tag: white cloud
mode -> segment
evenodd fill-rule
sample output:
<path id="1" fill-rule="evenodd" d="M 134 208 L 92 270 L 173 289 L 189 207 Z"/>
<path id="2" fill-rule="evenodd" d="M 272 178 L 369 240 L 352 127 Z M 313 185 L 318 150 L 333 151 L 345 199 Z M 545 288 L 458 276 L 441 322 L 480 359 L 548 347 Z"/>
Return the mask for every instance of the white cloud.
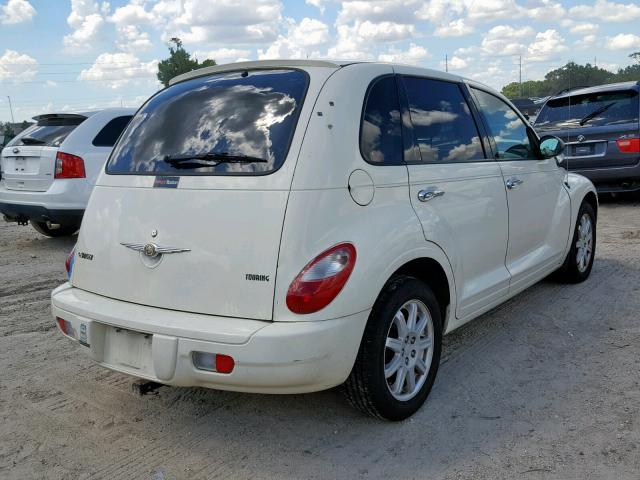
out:
<path id="1" fill-rule="evenodd" d="M 408 24 L 414 23 L 416 18 L 415 12 L 423 2 L 418 0 L 344 0 L 341 4 L 341 9 L 338 14 L 336 22 L 339 25 L 357 21 L 358 22 L 370 21 L 375 23 L 384 22 L 390 22 Z"/>
<path id="2" fill-rule="evenodd" d="M 389 62 L 411 64 L 420 64 L 425 59 L 431 56 L 426 48 L 415 44 L 411 43 L 408 49 L 404 51 L 394 47 L 392 47 L 385 53 L 380 54 L 378 57 L 379 60 L 385 62 Z"/>
<path id="3" fill-rule="evenodd" d="M 468 67 L 470 63 L 470 59 L 468 59 L 460 57 L 454 55 L 449 61 L 448 59 L 448 66 L 450 69 L 459 70 L 464 69 Z"/>
<path id="4" fill-rule="evenodd" d="M 305 0 L 305 4 L 311 5 L 319 9 L 321 14 L 324 14 L 325 7 L 324 4 L 324 0 Z"/>
<path id="5" fill-rule="evenodd" d="M 444 37 L 457 37 L 466 35 L 472 33 L 474 30 L 473 26 L 466 23 L 465 19 L 461 18 L 460 19 L 454 20 L 445 25 L 442 25 L 437 28 L 434 33 L 435 36 Z"/>
<path id="6" fill-rule="evenodd" d="M 574 34 L 589 35 L 595 34 L 599 29 L 598 25 L 591 23 L 576 23 L 569 28 L 570 32 Z"/>
<path id="7" fill-rule="evenodd" d="M 119 25 L 128 25 L 151 24 L 157 20 L 156 16 L 153 13 L 146 10 L 143 5 L 136 3 L 130 3 L 128 4 L 117 8 L 111 16 L 109 20 Z"/>
<path id="8" fill-rule="evenodd" d="M 540 1 L 528 4 L 526 10 L 525 15 L 530 18 L 537 20 L 546 22 L 562 18 L 566 15 L 566 9 L 559 3 L 554 2 L 550 0 L 538 0 Z"/>
<path id="9" fill-rule="evenodd" d="M 118 37 L 116 43 L 117 47 L 121 50 L 131 52 L 146 51 L 151 49 L 153 45 L 151 41 L 149 33 L 144 31 L 140 31 L 138 27 L 134 25 L 121 25 L 116 28 Z"/>
<path id="10" fill-rule="evenodd" d="M 490 29 L 485 35 L 481 43 L 483 51 L 487 54 L 492 55 L 508 55 L 521 54 L 526 50 L 526 46 L 521 42 L 524 38 L 532 36 L 535 31 L 530 27 L 520 27 L 516 28 L 506 25 L 499 25 Z"/>
<path id="11" fill-rule="evenodd" d="M 606 22 L 626 22 L 640 19 L 640 5 L 636 2 L 624 4 L 612 2 L 605 0 L 597 0 L 591 5 L 578 5 L 570 8 L 569 12 L 572 17 L 587 18 L 591 18 Z"/>
<path id="12" fill-rule="evenodd" d="M 87 69 L 82 70 L 79 76 L 79 80 L 97 82 L 109 88 L 116 89 L 134 83 L 150 83 L 157 84 L 156 76 L 158 61 L 142 62 L 134 55 L 130 53 L 103 53 L 97 57 L 93 65 Z"/>
<path id="13" fill-rule="evenodd" d="M 622 34 L 622 33 L 612 37 L 607 37 L 605 48 L 612 50 L 627 50 L 640 48 L 640 36 L 633 34 Z"/>
<path id="14" fill-rule="evenodd" d="M 549 29 L 545 31 L 537 33 L 534 41 L 529 46 L 527 52 L 527 61 L 544 61 L 554 57 L 568 49 L 564 44 L 564 38 L 555 30 Z"/>
<path id="15" fill-rule="evenodd" d="M 288 31 L 286 36 L 280 35 L 276 41 L 271 44 L 267 50 L 258 49 L 258 58 L 262 59 L 281 58 L 304 58 L 311 55 L 315 57 L 322 56 L 317 48 L 327 43 L 330 39 L 328 26 L 319 20 L 304 17 L 299 24 L 295 23 L 292 19 L 288 19 Z"/>
<path id="16" fill-rule="evenodd" d="M 357 22 L 355 25 L 355 34 L 356 34 L 366 41 L 382 42 L 402 40 L 413 36 L 415 32 L 415 26 L 408 24 L 400 24 L 386 21 L 378 23 L 374 23 L 368 20 L 361 23 Z"/>
<path id="17" fill-rule="evenodd" d="M 193 55 L 196 58 L 200 61 L 203 61 L 207 59 L 215 60 L 217 64 L 231 63 L 244 60 L 251 55 L 251 51 L 247 49 L 225 48 L 221 48 L 209 51 L 195 51 Z"/>
<path id="18" fill-rule="evenodd" d="M 0 55 L 0 82 L 7 81 L 11 81 L 17 83 L 21 81 L 28 81 L 34 78 L 38 70 L 38 62 L 33 58 L 26 54 L 21 54 L 16 51 L 7 49 L 1 57 Z"/>
<path id="19" fill-rule="evenodd" d="M 247 0 L 240 2 L 236 0 L 217 0 L 213 3 L 209 0 L 183 0 L 182 7 L 174 20 L 169 23 L 165 32 L 165 39 L 175 36 L 179 37 L 186 43 L 202 43 L 236 45 L 241 44 L 272 41 L 277 38 L 279 22 L 282 20 L 281 13 L 283 7 L 279 0 Z M 165 4 L 162 8 L 169 8 Z"/>
<path id="20" fill-rule="evenodd" d="M 36 10 L 27 0 L 9 0 L 5 5 L 0 5 L 0 23 L 5 24 L 16 24 L 29 21 L 36 15 Z"/>
<path id="21" fill-rule="evenodd" d="M 100 4 L 91 0 L 71 0 L 71 11 L 67 19 L 67 23 L 73 30 L 71 34 L 65 36 L 63 40 L 67 52 L 72 53 L 81 53 L 86 52 L 92 49 L 92 44 L 97 38 L 105 22 L 105 17 L 108 13 L 109 9 L 109 5 L 106 1 Z"/>

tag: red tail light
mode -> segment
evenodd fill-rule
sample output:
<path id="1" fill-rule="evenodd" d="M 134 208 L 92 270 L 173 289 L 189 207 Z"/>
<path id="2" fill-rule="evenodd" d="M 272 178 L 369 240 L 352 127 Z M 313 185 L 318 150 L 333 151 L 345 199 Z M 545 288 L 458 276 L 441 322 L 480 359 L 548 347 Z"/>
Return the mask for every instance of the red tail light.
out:
<path id="1" fill-rule="evenodd" d="M 629 138 L 627 139 L 620 139 L 616 142 L 619 149 L 623 153 L 640 153 L 640 138 Z"/>
<path id="2" fill-rule="evenodd" d="M 292 282 L 287 293 L 286 302 L 288 307 L 292 312 L 300 314 L 309 314 L 320 310 L 333 301 L 345 285 L 355 265 L 356 257 L 356 249 L 351 243 L 341 243 L 323 252 L 308 264 L 304 268 Z"/>
<path id="3" fill-rule="evenodd" d="M 67 322 L 63 319 L 59 317 L 56 317 L 56 319 L 58 326 L 62 332 L 66 335 L 69 335 L 69 330 L 67 327 Z"/>
<path id="4" fill-rule="evenodd" d="M 57 179 L 82 178 L 86 178 L 84 162 L 82 158 L 68 153 L 58 152 L 56 157 L 55 178 Z"/>

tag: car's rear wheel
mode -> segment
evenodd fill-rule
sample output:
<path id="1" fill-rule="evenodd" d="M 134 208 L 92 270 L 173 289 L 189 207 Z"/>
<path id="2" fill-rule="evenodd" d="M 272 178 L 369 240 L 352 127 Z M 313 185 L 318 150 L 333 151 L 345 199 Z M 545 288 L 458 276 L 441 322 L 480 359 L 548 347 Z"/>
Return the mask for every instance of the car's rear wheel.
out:
<path id="1" fill-rule="evenodd" d="M 442 334 L 440 308 L 435 296 L 429 287 L 418 279 L 406 276 L 397 276 L 390 281 L 372 309 L 363 337 L 355 365 L 345 385 L 347 397 L 354 406 L 363 412 L 376 417 L 391 420 L 402 420 L 416 412 L 425 401 L 435 380 L 441 354 Z"/>
<path id="2" fill-rule="evenodd" d="M 45 222 L 35 221 L 31 220 L 30 222 L 33 228 L 37 231 L 43 235 L 50 237 L 58 237 L 71 236 L 79 230 L 79 225 L 73 224 L 66 225 L 60 224 L 52 224 L 49 222 Z"/>
<path id="3" fill-rule="evenodd" d="M 596 243 L 596 216 L 592 206 L 588 202 L 583 202 L 579 210 L 572 240 L 571 247 L 564 263 L 557 273 L 557 277 L 561 280 L 570 283 L 580 283 L 588 278 L 592 269 L 595 255 Z"/>

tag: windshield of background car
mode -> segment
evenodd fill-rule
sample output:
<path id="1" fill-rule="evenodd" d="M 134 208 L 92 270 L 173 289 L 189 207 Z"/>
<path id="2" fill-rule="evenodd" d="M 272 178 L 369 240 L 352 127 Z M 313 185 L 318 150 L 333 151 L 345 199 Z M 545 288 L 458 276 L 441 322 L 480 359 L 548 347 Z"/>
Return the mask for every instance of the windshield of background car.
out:
<path id="1" fill-rule="evenodd" d="M 58 147 L 77 126 L 85 120 L 85 116 L 75 118 L 63 118 L 42 120 L 28 128 L 23 132 L 9 142 L 6 146 L 21 146 L 25 145 L 48 146 Z"/>
<path id="2" fill-rule="evenodd" d="M 257 175 L 270 173 L 280 168 L 285 161 L 307 88 L 308 76 L 304 71 L 287 69 L 228 72 L 205 76 L 178 83 L 153 96 L 132 119 L 117 143 L 105 170 L 110 174 L 167 175 Z M 224 156 L 247 157 L 266 161 L 234 163 L 221 161 Z M 170 158 L 181 157 L 189 161 L 189 155 L 200 156 L 211 155 L 210 161 L 174 162 Z"/>
<path id="3" fill-rule="evenodd" d="M 631 123 L 639 123 L 639 101 L 638 92 L 633 90 L 620 91 L 596 93 L 577 95 L 549 100 L 543 108 L 537 118 L 535 124 L 536 128 L 574 128 L 584 126 L 602 126 Z"/>

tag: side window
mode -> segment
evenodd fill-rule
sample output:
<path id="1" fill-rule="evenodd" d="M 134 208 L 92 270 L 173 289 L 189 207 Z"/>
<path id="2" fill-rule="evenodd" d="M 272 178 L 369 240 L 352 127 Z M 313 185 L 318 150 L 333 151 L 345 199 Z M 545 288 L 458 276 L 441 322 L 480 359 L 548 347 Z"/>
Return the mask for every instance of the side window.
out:
<path id="1" fill-rule="evenodd" d="M 117 117 L 108 122 L 100 131 L 93 140 L 92 145 L 100 147 L 113 147 L 116 141 L 133 116 L 120 116 L 122 117 Z"/>
<path id="2" fill-rule="evenodd" d="M 366 96 L 360 132 L 360 147 L 362 155 L 367 162 L 376 165 L 398 165 L 403 164 L 403 149 L 400 116 L 400 109 L 395 80 L 393 76 L 385 76 L 375 80 L 369 88 L 368 95 Z"/>
<path id="3" fill-rule="evenodd" d="M 485 119 L 490 133 L 494 139 L 497 150 L 495 158 L 507 160 L 532 159 L 536 158 L 529 135 L 529 130 L 526 125 L 509 105 L 497 97 L 484 91 L 472 88 L 475 97 L 479 108 Z"/>
<path id="4" fill-rule="evenodd" d="M 448 163 L 486 160 L 478 130 L 467 103 L 458 85 L 451 82 L 407 76 L 402 78 L 406 89 L 415 138 L 418 144 L 423 162 L 428 163 Z"/>

